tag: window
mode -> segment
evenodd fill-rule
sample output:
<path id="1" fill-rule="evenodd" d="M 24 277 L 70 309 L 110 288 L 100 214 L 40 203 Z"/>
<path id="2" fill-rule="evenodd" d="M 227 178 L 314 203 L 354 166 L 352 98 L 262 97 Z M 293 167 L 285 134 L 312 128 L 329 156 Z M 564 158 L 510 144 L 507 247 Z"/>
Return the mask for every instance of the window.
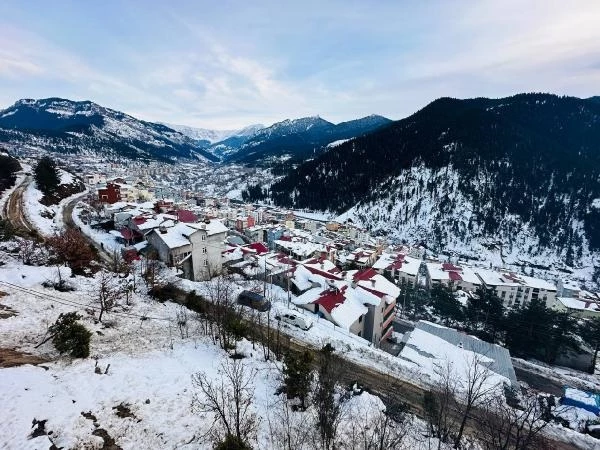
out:
<path id="1" fill-rule="evenodd" d="M 204 240 L 202 241 L 206 240 L 206 235 L 204 234 L 202 234 L 201 239 L 202 240 Z"/>
<path id="2" fill-rule="evenodd" d="M 208 260 L 205 259 L 204 262 L 204 266 L 208 266 Z"/>
<path id="3" fill-rule="evenodd" d="M 207 249 L 208 248 L 204 247 L 203 246 L 202 253 L 206 254 L 207 253 Z"/>

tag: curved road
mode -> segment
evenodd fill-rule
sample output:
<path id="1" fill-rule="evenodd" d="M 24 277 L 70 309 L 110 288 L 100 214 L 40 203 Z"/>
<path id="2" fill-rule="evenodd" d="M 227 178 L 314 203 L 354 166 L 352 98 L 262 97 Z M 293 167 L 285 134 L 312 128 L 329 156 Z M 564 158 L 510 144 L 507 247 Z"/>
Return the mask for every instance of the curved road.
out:
<path id="1" fill-rule="evenodd" d="M 10 195 L 6 203 L 2 212 L 3 217 L 7 219 L 14 229 L 31 235 L 38 234 L 35 228 L 27 219 L 24 213 L 23 200 L 23 196 L 26 189 L 33 180 L 31 176 L 26 176 L 24 180 L 14 190 Z"/>
<path id="2" fill-rule="evenodd" d="M 88 193 L 83 191 L 80 195 L 72 199 L 67 203 L 65 204 L 62 213 L 63 217 L 63 223 L 65 227 L 77 229 L 81 231 L 79 227 L 75 223 L 73 220 L 73 212 L 74 208 L 79 201 Z M 88 241 L 97 251 L 99 256 L 106 262 L 110 264 L 112 261 L 111 255 L 106 252 L 100 245 L 84 233 L 82 231 L 82 234 Z"/>

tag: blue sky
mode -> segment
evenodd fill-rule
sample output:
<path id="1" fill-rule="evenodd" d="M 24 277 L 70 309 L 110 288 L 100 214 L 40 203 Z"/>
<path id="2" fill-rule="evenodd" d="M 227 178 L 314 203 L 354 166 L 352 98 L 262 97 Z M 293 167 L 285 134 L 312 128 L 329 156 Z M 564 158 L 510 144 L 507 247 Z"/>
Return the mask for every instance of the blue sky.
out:
<path id="1" fill-rule="evenodd" d="M 224 1 L 34 1 L 0 1 L 0 107 L 8 106 L 20 98 L 62 97 L 80 100 L 85 99 L 149 120 L 223 129 L 317 114 L 336 123 L 374 113 L 402 119 L 438 97 L 499 97 L 521 92 L 548 92 L 586 97 L 600 94 L 600 1 L 425 1 Z"/>

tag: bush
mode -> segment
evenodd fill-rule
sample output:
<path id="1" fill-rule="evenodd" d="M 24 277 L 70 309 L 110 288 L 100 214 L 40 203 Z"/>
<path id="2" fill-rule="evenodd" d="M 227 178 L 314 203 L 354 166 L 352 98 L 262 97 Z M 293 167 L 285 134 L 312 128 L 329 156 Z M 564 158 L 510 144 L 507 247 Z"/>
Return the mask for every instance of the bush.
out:
<path id="1" fill-rule="evenodd" d="M 77 358 L 85 358 L 89 356 L 89 346 L 92 334 L 81 324 L 76 321 L 82 317 L 74 312 L 64 314 L 60 314 L 56 322 L 50 327 L 49 331 L 53 336 L 52 340 L 55 347 L 60 353 L 67 353 L 71 356 Z"/>
<path id="2" fill-rule="evenodd" d="M 252 447 L 239 438 L 229 433 L 224 440 L 215 446 L 215 450 L 252 450 Z"/>

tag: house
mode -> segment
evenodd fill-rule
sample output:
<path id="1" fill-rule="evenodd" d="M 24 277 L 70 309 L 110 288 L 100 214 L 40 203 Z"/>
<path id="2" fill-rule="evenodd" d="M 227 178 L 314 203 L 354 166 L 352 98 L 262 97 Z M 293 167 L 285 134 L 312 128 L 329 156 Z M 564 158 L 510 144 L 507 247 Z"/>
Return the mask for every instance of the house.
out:
<path id="1" fill-rule="evenodd" d="M 472 269 L 467 266 L 457 266 L 451 263 L 446 262 L 444 263 L 430 262 L 425 264 L 426 272 L 426 286 L 429 288 L 436 284 L 442 284 L 448 287 L 454 291 L 459 290 L 463 290 L 469 292 L 474 292 L 481 286 L 482 282 Z"/>
<path id="2" fill-rule="evenodd" d="M 122 197 L 120 184 L 112 183 L 107 183 L 106 187 L 100 188 L 97 190 L 98 200 L 103 203 L 113 204 L 118 202 L 123 201 L 124 197 Z"/>
<path id="3" fill-rule="evenodd" d="M 179 222 L 169 227 L 163 225 L 152 230 L 147 236 L 148 243 L 157 251 L 159 258 L 168 265 L 182 270 L 184 277 L 196 281 L 206 280 L 222 272 L 222 254 L 225 249 L 224 243 L 228 229 L 218 220 L 207 220 L 201 223 L 188 224 Z"/>
<path id="4" fill-rule="evenodd" d="M 573 314 L 575 316 L 585 318 L 595 318 L 600 317 L 600 303 L 592 300 L 569 297 L 556 297 L 554 303 L 550 306 L 554 309 L 560 311 L 566 311 Z"/>
<path id="5" fill-rule="evenodd" d="M 377 347 L 383 340 L 390 336 L 393 330 L 393 320 L 395 313 L 396 300 L 400 292 L 399 288 L 372 269 L 343 272 L 327 259 L 318 259 L 305 261 L 299 264 L 294 271 L 292 281 L 295 290 L 302 293 L 292 301 L 297 305 L 316 313 L 340 327 L 367 340 Z"/>

